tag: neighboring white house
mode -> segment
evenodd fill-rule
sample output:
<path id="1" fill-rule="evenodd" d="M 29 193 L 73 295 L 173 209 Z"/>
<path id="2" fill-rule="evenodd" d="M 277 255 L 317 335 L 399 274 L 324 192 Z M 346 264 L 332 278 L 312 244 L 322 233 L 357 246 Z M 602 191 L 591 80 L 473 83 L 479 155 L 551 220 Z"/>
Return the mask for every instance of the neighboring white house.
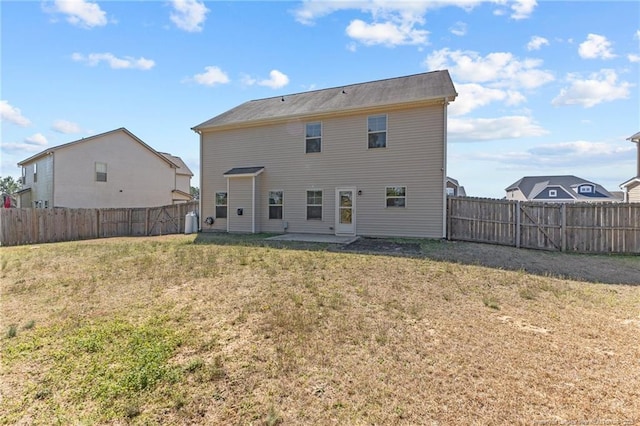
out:
<path id="1" fill-rule="evenodd" d="M 252 232 L 286 232 L 378 236 L 444 237 L 446 221 L 446 171 L 447 105 L 458 96 L 447 70 L 249 101 L 192 128 L 200 135 L 201 169 L 200 209 L 204 231 Z"/>
<path id="2" fill-rule="evenodd" d="M 180 158 L 156 151 L 125 128 L 114 130 L 47 149 L 18 163 L 22 170 L 22 188 L 17 194 L 19 207 L 115 208 L 122 207 L 153 207 L 189 201 L 191 172 Z"/>
<path id="3" fill-rule="evenodd" d="M 632 136 L 626 139 L 636 144 L 637 148 L 637 169 L 636 176 L 628 180 L 620 185 L 620 187 L 624 192 L 624 202 L 640 202 L 640 131 Z"/>
<path id="4" fill-rule="evenodd" d="M 532 176 L 524 177 L 506 188 L 506 200 L 553 202 L 617 202 L 621 200 L 614 196 L 600 185 L 572 175 L 564 175 L 560 176 Z"/>

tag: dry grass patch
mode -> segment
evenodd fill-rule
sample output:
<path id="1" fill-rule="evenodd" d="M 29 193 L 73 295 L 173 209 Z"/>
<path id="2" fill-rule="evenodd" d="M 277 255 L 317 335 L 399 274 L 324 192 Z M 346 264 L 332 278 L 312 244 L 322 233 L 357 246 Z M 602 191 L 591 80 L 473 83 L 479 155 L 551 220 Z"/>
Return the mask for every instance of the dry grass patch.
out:
<path id="1" fill-rule="evenodd" d="M 423 259 L 302 250 L 245 245 L 194 244 L 194 235 L 156 238 L 118 239 L 2 249 L 2 399 L 1 424 L 48 424 L 52 423 L 217 424 L 530 424 L 549 422 L 637 422 L 640 418 L 640 287 L 593 284 Z"/>

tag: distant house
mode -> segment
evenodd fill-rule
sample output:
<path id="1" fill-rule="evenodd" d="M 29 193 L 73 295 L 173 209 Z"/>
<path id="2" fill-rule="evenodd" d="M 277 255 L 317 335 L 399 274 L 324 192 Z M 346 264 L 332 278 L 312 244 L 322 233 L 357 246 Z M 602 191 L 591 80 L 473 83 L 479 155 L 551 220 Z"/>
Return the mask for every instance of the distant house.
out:
<path id="1" fill-rule="evenodd" d="M 620 187 L 624 193 L 624 202 L 640 202 L 640 131 L 632 136 L 626 139 L 636 144 L 637 148 L 637 158 L 636 162 L 637 166 L 636 176 L 628 180 L 620 185 Z"/>
<path id="2" fill-rule="evenodd" d="M 204 231 L 249 232 L 290 232 L 346 235 L 444 237 L 446 221 L 446 173 L 447 105 L 458 96 L 447 70 L 425 73 L 251 101 L 242 104 L 194 127 L 200 138 L 201 165 L 200 208 Z"/>
<path id="3" fill-rule="evenodd" d="M 561 176 L 534 176 L 524 177 L 506 188 L 506 199 L 510 200 L 552 202 L 609 202 L 621 201 L 600 185 L 572 175 L 563 175 Z"/>
<path id="4" fill-rule="evenodd" d="M 464 186 L 461 186 L 457 180 L 447 176 L 446 181 L 446 194 L 450 196 L 466 196 L 466 192 Z"/>
<path id="5" fill-rule="evenodd" d="M 192 173 L 182 160 L 169 154 L 157 152 L 125 128 L 120 128 L 47 149 L 18 163 L 22 170 L 21 184 L 22 188 L 17 194 L 19 207 L 115 208 L 120 207 L 152 207 L 190 201 L 190 181 Z"/>

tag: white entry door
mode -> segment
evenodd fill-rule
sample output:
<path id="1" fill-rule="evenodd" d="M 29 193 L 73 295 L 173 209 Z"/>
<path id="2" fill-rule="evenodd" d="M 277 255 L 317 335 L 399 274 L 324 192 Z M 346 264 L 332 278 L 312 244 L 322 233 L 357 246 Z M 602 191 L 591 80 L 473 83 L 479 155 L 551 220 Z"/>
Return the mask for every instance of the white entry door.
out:
<path id="1" fill-rule="evenodd" d="M 355 235 L 356 231 L 356 200 L 355 196 L 356 190 L 352 187 L 342 187 L 340 188 L 336 188 L 336 196 L 335 233 L 338 234 Z"/>

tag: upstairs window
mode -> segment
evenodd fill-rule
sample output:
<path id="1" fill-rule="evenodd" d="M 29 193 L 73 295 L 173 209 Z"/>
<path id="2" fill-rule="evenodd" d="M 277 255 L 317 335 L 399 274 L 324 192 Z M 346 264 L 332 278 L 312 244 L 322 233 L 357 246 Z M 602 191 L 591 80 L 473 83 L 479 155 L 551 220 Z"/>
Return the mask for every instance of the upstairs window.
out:
<path id="1" fill-rule="evenodd" d="M 368 148 L 382 148 L 386 147 L 387 135 L 387 115 L 377 115 L 375 116 L 368 116 Z"/>
<path id="2" fill-rule="evenodd" d="M 34 183 L 37 182 L 37 163 L 34 163 L 33 168 L 33 181 Z"/>
<path id="3" fill-rule="evenodd" d="M 557 197 L 557 190 L 553 189 L 552 189 L 550 190 L 549 191 L 549 197 L 552 198 Z"/>
<path id="4" fill-rule="evenodd" d="M 579 193 L 582 194 L 590 194 L 594 192 L 593 190 L 593 186 L 591 185 L 582 185 L 580 186 L 579 187 Z"/>
<path id="5" fill-rule="evenodd" d="M 307 190 L 307 220 L 322 220 L 322 200 L 323 194 L 322 190 Z"/>
<path id="6" fill-rule="evenodd" d="M 216 192 L 215 197 L 215 218 L 227 218 L 227 192 Z"/>
<path id="7" fill-rule="evenodd" d="M 95 173 L 96 171 L 95 180 L 98 182 L 107 182 L 107 165 L 106 163 L 96 162 L 95 165 Z"/>
<path id="8" fill-rule="evenodd" d="M 305 144 L 305 153 L 314 153 L 321 152 L 322 138 L 322 128 L 321 123 L 317 122 L 317 123 L 306 123 Z"/>
<path id="9" fill-rule="evenodd" d="M 406 207 L 406 186 L 395 186 L 393 187 L 386 187 L 386 207 L 399 207 L 403 208 Z"/>
<path id="10" fill-rule="evenodd" d="M 283 219 L 283 191 L 269 191 L 269 219 Z"/>

